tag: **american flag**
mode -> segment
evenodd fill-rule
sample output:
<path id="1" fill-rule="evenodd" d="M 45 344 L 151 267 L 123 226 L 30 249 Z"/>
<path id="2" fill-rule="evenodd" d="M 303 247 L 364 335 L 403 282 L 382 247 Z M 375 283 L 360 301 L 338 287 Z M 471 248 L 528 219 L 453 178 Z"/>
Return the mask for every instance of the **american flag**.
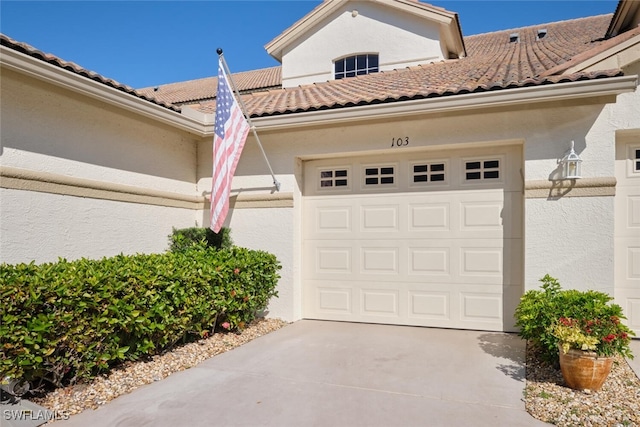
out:
<path id="1" fill-rule="evenodd" d="M 213 146 L 213 165 L 210 220 L 210 228 L 218 234 L 223 225 L 229 209 L 229 197 L 232 179 L 250 128 L 248 123 L 231 91 L 230 86 L 223 68 L 222 57 L 219 61 L 215 122 L 215 132 Z"/>

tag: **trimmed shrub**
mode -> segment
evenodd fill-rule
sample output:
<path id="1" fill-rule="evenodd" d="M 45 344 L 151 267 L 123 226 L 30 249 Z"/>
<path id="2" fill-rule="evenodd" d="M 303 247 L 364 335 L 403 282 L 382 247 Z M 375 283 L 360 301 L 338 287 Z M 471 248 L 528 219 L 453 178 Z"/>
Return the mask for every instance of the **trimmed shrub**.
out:
<path id="1" fill-rule="evenodd" d="M 172 233 L 169 237 L 169 250 L 173 252 L 184 250 L 196 245 L 204 244 L 206 246 L 219 249 L 227 249 L 233 246 L 230 229 L 225 227 L 222 228 L 219 233 L 214 233 L 210 228 L 192 227 L 191 228 L 177 229 L 173 228 Z"/>
<path id="2" fill-rule="evenodd" d="M 614 298 L 603 292 L 591 290 L 584 291 L 572 290 L 563 290 L 558 280 L 546 274 L 541 280 L 542 284 L 540 290 L 530 290 L 523 295 L 515 312 L 516 324 L 520 329 L 518 334 L 540 349 L 542 357 L 548 361 L 556 361 L 559 351 L 557 346 L 559 341 L 553 334 L 552 326 L 557 323 L 560 318 L 585 319 L 602 319 L 614 317 L 621 319 L 625 319 L 622 308 L 616 304 L 608 304 Z"/>
<path id="3" fill-rule="evenodd" d="M 218 250 L 194 245 L 189 249 L 161 254 L 127 256 L 121 255 L 100 260 L 85 259 L 43 264 L 0 265 L 0 357 L 0 377 L 9 376 L 35 382 L 47 381 L 56 386 L 73 383 L 82 378 L 90 378 L 125 360 L 136 360 L 171 347 L 177 343 L 205 336 L 224 320 L 230 330 L 241 328 L 255 318 L 257 311 L 265 309 L 270 298 L 275 296 L 280 265 L 274 256 L 265 252 L 238 248 Z"/>

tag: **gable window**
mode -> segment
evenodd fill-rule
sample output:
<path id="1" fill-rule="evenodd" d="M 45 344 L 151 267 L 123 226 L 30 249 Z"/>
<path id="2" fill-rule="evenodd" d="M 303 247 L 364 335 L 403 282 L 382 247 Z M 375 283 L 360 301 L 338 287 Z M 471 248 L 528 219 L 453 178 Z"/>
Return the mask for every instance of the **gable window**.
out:
<path id="1" fill-rule="evenodd" d="M 335 79 L 342 79 L 348 77 L 353 77 L 357 75 L 362 75 L 379 72 L 378 63 L 378 54 L 363 54 L 361 55 L 356 55 L 343 58 L 335 61 L 334 65 L 335 73 L 334 72 Z"/>

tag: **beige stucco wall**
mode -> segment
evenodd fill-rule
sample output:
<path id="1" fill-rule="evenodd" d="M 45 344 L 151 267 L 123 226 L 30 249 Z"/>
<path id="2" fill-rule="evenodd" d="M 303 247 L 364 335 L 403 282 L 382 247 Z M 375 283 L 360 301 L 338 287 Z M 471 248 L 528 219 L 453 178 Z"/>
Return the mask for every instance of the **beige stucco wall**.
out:
<path id="1" fill-rule="evenodd" d="M 563 286 L 580 289 L 597 289 L 614 295 L 614 261 L 613 257 L 614 237 L 614 197 L 575 197 L 527 199 L 525 224 L 526 232 L 526 242 L 525 282 L 528 289 L 537 286 L 536 280 L 548 273 L 560 279 Z M 558 126 L 570 128 L 580 126 L 586 131 L 583 137 L 576 140 L 576 151 L 583 160 L 582 175 L 586 177 L 615 177 L 615 131 L 622 129 L 636 129 L 640 127 L 640 91 L 618 95 L 616 104 L 608 104 L 600 111 L 594 110 L 563 125 L 560 116 Z M 545 147 L 551 152 L 551 143 L 540 140 L 538 145 L 527 145 L 527 179 L 539 179 L 554 166 L 553 159 L 541 155 Z M 640 74 L 640 62 L 623 69 L 626 75 Z M 598 113 L 594 118 L 593 113 Z"/>
<path id="2" fill-rule="evenodd" d="M 391 70 L 419 64 L 442 60 L 444 58 L 439 40 L 439 28 L 437 24 L 422 20 L 415 16 L 373 3 L 361 1 L 350 3 L 340 8 L 329 17 L 309 36 L 302 38 L 283 52 L 282 63 L 283 87 L 290 87 L 333 79 L 333 61 L 346 56 L 364 53 L 379 53 L 380 70 Z"/>
<path id="3" fill-rule="evenodd" d="M 550 179 L 557 175 L 558 161 L 570 147 L 570 141 L 575 140 L 576 150 L 583 159 L 583 188 L 564 190 L 561 198 L 549 190 L 527 190 L 523 196 L 525 236 L 523 291 L 537 287 L 539 279 L 547 273 L 559 278 L 566 288 L 597 288 L 613 294 L 614 267 L 613 263 L 614 185 L 614 130 L 619 125 L 632 126 L 640 116 L 633 116 L 639 102 L 637 93 L 619 96 L 619 104 L 603 105 L 614 98 L 592 100 L 587 103 L 572 101 L 449 114 L 433 114 L 399 119 L 277 131 L 259 131 L 260 138 L 282 187 L 281 192 L 292 194 L 293 207 L 288 209 L 254 208 L 251 215 L 244 209 L 237 209 L 231 213 L 228 223 L 234 236 L 249 235 L 265 235 L 262 239 L 247 239 L 246 244 L 277 253 L 281 259 L 294 262 L 283 271 L 282 287 L 289 302 L 279 304 L 273 313 L 288 319 L 299 319 L 301 283 L 298 273 L 301 269 L 301 231 L 304 219 L 300 215 L 302 174 L 299 164 L 302 159 L 416 151 L 498 144 L 523 144 L 523 172 L 525 182 L 552 186 Z M 247 142 L 233 182 L 234 193 L 246 196 L 273 193 L 271 177 L 254 140 L 250 138 Z M 199 147 L 198 191 L 207 191 L 210 186 L 210 143 L 204 142 Z M 393 137 L 409 137 L 410 143 L 407 147 L 390 148 Z M 278 237 L 276 230 L 282 230 L 282 238 Z M 259 119 L 254 122 L 259 127 Z"/>
<path id="4" fill-rule="evenodd" d="M 54 261 L 58 258 L 100 257 L 119 253 L 160 252 L 167 248 L 167 237 L 173 227 L 194 226 L 197 220 L 194 199 L 197 195 L 195 182 L 196 152 L 195 140 L 191 135 L 76 93 L 19 74 L 3 68 L 2 73 L 0 114 L 2 122 L 0 164 L 3 169 L 0 196 L 0 262 Z M 23 172 L 34 179 L 8 178 L 6 172 Z M 194 200 L 174 204 L 167 200 L 178 197 Z M 86 187 L 96 183 L 103 187 L 100 191 Z M 153 197 L 144 196 L 150 192 L 155 192 Z"/>

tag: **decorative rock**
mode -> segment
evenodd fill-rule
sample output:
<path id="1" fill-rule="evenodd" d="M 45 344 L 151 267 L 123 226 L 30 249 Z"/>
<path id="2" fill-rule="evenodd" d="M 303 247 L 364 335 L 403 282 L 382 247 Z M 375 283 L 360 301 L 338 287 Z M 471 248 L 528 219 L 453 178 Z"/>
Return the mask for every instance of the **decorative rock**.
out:
<path id="1" fill-rule="evenodd" d="M 105 375 L 95 378 L 90 383 L 82 383 L 54 390 L 41 396 L 29 397 L 29 400 L 50 410 L 71 415 L 79 413 L 87 409 L 95 409 L 121 395 L 126 394 L 143 385 L 166 378 L 172 373 L 190 368 L 207 359 L 221 353 L 225 352 L 259 337 L 286 326 L 287 322 L 277 319 L 258 319 L 238 334 L 232 333 L 215 333 L 208 338 L 176 347 L 169 352 L 151 357 L 147 360 L 135 362 L 127 362 Z"/>
<path id="2" fill-rule="evenodd" d="M 525 408 L 535 418 L 561 427 L 576 426 L 640 426 L 640 381 L 623 357 L 615 357 L 610 374 L 599 391 L 576 391 L 564 386 L 564 382 L 560 369 L 549 363 L 542 361 L 534 350 L 527 346 L 526 369 Z"/>

